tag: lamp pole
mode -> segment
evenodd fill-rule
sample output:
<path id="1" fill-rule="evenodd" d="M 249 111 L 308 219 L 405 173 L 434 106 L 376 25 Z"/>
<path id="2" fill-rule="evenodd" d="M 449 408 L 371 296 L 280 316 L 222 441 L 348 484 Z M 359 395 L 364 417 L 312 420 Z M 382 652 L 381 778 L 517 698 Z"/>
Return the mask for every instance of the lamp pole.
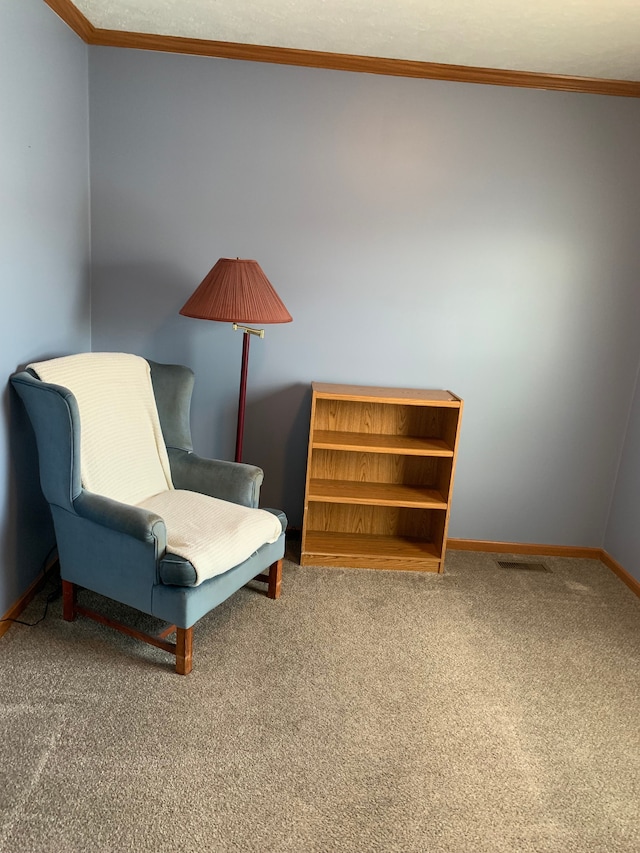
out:
<path id="1" fill-rule="evenodd" d="M 235 462 L 242 462 L 242 458 L 246 393 L 247 379 L 249 358 L 250 338 L 251 335 L 256 335 L 261 338 L 264 338 L 264 329 L 255 329 L 234 323 L 232 325 L 233 330 L 241 330 L 243 333 L 243 344 L 238 409 L 235 455 Z"/>

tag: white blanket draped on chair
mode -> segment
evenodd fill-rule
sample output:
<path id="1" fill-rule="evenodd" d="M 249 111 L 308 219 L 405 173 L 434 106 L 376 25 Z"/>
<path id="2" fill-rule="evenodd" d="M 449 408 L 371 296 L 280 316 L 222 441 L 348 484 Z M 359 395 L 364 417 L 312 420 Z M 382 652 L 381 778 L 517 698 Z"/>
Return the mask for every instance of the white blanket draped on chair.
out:
<path id="1" fill-rule="evenodd" d="M 28 365 L 42 381 L 68 388 L 76 398 L 80 415 L 81 430 L 80 443 L 82 484 L 85 489 L 127 504 L 139 506 L 155 512 L 164 519 L 167 531 L 167 550 L 190 561 L 196 570 L 198 584 L 243 562 L 264 544 L 275 542 L 283 531 L 278 518 L 268 511 L 243 506 L 193 492 L 174 489 L 167 452 L 160 425 L 148 361 L 138 356 L 121 353 L 83 353 Z"/>

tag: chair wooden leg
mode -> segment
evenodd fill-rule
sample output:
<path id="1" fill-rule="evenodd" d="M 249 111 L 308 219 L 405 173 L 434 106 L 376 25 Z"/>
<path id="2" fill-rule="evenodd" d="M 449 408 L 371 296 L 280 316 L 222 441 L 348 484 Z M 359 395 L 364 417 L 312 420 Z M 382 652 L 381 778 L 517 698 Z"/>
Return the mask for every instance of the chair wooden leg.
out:
<path id="1" fill-rule="evenodd" d="M 268 577 L 268 586 L 267 597 L 274 599 L 280 598 L 281 590 L 282 570 L 283 560 L 281 559 L 270 566 Z"/>
<path id="2" fill-rule="evenodd" d="M 176 632 L 176 672 L 181 675 L 188 675 L 192 670 L 193 627 L 185 629 L 177 627 Z"/>
<path id="3" fill-rule="evenodd" d="M 63 619 L 66 621 L 73 621 L 76 616 L 77 590 L 76 586 L 72 583 L 64 580 L 62 580 L 63 606 Z"/>

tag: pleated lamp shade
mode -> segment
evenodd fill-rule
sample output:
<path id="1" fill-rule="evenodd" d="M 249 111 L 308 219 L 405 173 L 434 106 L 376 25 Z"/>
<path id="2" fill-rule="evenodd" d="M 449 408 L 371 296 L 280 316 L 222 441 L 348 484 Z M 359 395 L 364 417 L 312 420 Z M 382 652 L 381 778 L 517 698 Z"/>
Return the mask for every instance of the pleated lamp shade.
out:
<path id="1" fill-rule="evenodd" d="M 182 315 L 195 318 L 240 323 L 268 324 L 292 322 L 292 318 L 256 260 L 224 258 L 220 258 L 179 312 Z"/>

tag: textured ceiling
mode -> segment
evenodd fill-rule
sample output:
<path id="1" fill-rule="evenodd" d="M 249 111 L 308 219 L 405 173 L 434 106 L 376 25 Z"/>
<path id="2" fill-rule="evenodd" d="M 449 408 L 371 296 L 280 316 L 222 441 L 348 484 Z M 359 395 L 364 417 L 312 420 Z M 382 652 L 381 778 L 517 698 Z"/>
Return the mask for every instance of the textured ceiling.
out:
<path id="1" fill-rule="evenodd" d="M 346 54 L 565 75 L 640 81 L 640 0 L 73 0 L 74 4 L 96 28 Z"/>

